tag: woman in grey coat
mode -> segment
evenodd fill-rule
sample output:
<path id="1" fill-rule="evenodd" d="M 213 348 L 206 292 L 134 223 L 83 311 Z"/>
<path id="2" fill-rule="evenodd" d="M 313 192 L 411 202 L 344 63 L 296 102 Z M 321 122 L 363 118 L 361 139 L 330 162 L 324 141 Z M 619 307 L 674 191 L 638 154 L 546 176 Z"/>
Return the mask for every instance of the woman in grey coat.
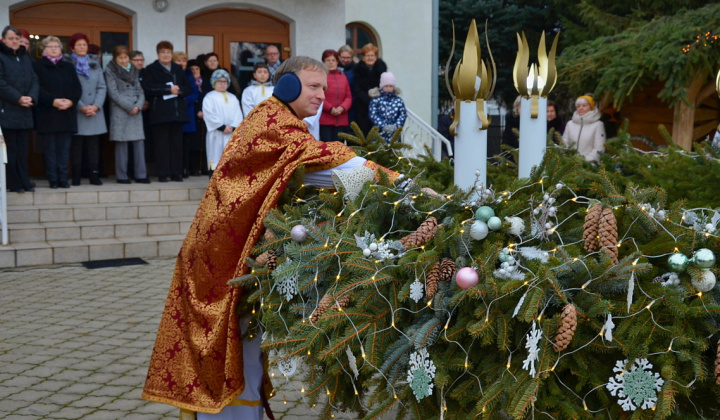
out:
<path id="1" fill-rule="evenodd" d="M 77 118 L 78 132 L 73 136 L 71 148 L 72 174 L 72 185 L 76 186 L 81 184 L 83 147 L 87 150 L 87 160 L 90 177 L 90 183 L 94 185 L 102 185 L 99 175 L 99 135 L 107 133 L 103 108 L 106 96 L 106 86 L 103 74 L 96 56 L 88 54 L 89 40 L 85 34 L 77 33 L 70 38 L 69 45 L 72 51 L 71 55 L 65 57 L 75 68 L 82 90 L 82 95 L 77 105 Z"/>
<path id="2" fill-rule="evenodd" d="M 142 115 L 141 110 L 145 100 L 144 94 L 139 79 L 139 71 L 130 63 L 128 47 L 123 46 L 116 46 L 113 50 L 113 59 L 108 65 L 105 71 L 105 76 L 110 104 L 110 140 L 115 142 L 115 162 L 117 183 L 129 184 L 130 180 L 127 173 L 128 149 L 128 143 L 133 142 L 135 181 L 141 183 L 150 183 L 146 170 L 144 151 L 144 136 Z"/>

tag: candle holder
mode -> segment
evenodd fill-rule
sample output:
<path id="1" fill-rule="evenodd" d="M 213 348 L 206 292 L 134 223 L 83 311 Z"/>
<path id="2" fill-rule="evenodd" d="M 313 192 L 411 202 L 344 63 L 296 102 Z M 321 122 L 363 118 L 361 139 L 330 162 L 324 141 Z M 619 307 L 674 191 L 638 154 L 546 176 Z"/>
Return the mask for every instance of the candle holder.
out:
<path id="1" fill-rule="evenodd" d="M 482 59 L 478 32 L 474 18 L 469 27 L 462 58 L 458 63 L 453 75 L 451 88 L 446 71 L 446 84 L 455 104 L 455 117 L 449 131 L 455 137 L 454 150 L 455 161 L 454 174 L 455 184 L 464 189 L 470 189 L 477 186 L 476 183 L 482 186 L 486 186 L 487 162 L 487 128 L 491 125 L 485 107 L 486 100 L 490 98 L 494 90 L 496 79 L 496 67 L 490 50 L 486 24 L 486 42 L 489 58 L 487 62 Z M 453 46 L 446 66 L 449 70 L 455 47 L 455 35 L 453 26 Z"/>
<path id="2" fill-rule="evenodd" d="M 555 57 L 558 39 L 559 35 L 555 37 L 549 55 L 546 52 L 544 32 L 541 36 L 538 52 L 538 63 L 529 66 L 529 49 L 526 37 L 522 32 L 522 36 L 517 33 L 518 51 L 514 66 L 513 79 L 516 89 L 523 98 L 521 102 L 518 177 L 530 177 L 533 168 L 541 163 L 546 151 L 547 133 L 547 96 L 554 87 L 557 80 Z"/>

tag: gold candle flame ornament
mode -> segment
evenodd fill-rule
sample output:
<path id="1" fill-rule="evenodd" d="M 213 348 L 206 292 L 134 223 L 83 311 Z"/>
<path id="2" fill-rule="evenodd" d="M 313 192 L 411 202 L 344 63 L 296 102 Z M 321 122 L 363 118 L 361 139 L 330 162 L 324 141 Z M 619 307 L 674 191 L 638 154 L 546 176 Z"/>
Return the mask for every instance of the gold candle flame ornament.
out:
<path id="1" fill-rule="evenodd" d="M 518 51 L 514 66 L 513 79 L 516 89 L 521 96 L 531 99 L 531 118 L 537 118 L 538 114 L 538 97 L 547 97 L 550 92 L 555 86 L 557 79 L 555 60 L 556 51 L 559 34 L 554 37 L 549 56 L 546 51 L 544 32 L 542 33 L 538 49 L 538 63 L 529 66 L 529 60 L 530 52 L 524 31 L 521 35 L 517 33 Z"/>
<path id="2" fill-rule="evenodd" d="M 490 98 L 495 88 L 496 76 L 496 69 L 494 60 L 490 49 L 486 23 L 486 42 L 489 58 L 487 64 L 481 57 L 480 41 L 475 20 L 473 18 L 468 32 L 462 57 L 455 69 L 452 80 L 452 90 L 448 78 L 448 71 L 445 75 L 447 87 L 455 103 L 455 117 L 449 131 L 453 136 L 457 135 L 456 130 L 460 120 L 460 102 L 476 102 L 476 113 L 482 124 L 483 131 L 489 127 L 490 121 L 487 117 L 484 109 L 485 101 Z M 455 47 L 455 33 L 453 24 L 453 45 L 446 68 L 449 69 Z"/>

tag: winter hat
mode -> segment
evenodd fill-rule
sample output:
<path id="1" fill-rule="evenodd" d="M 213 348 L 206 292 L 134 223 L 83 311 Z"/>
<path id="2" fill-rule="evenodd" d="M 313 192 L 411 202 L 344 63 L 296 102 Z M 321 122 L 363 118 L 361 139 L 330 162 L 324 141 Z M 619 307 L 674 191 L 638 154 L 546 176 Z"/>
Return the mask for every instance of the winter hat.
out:
<path id="1" fill-rule="evenodd" d="M 595 102 L 593 98 L 591 96 L 587 95 L 584 95 L 577 98 L 576 103 L 581 100 L 586 100 L 589 105 L 591 110 L 594 110 L 595 108 Z"/>
<path id="2" fill-rule="evenodd" d="M 223 78 L 227 79 L 228 87 L 231 85 L 231 81 L 229 73 L 226 70 L 222 69 L 218 69 L 213 72 L 210 79 L 211 84 L 213 88 L 218 79 Z"/>
<path id="3" fill-rule="evenodd" d="M 390 72 L 385 72 L 381 74 L 379 88 L 381 89 L 385 86 L 389 85 L 394 86 L 396 85 L 395 76 Z"/>

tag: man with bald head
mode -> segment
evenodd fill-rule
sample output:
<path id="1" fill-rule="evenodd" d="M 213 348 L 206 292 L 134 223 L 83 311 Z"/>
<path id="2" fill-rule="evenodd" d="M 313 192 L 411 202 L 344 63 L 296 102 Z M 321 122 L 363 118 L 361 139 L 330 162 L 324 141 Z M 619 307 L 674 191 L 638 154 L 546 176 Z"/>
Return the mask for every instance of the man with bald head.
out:
<path id="1" fill-rule="evenodd" d="M 274 79 L 274 76 L 282 61 L 280 58 L 280 52 L 277 46 L 273 45 L 270 45 L 266 48 L 264 56 L 270 73 L 270 79 L 271 83 Z"/>
<path id="2" fill-rule="evenodd" d="M 197 412 L 197 420 L 226 419 L 261 420 L 269 385 L 260 348 L 263 334 L 249 312 L 238 310 L 238 304 L 247 291 L 229 286 L 228 281 L 250 272 L 245 260 L 265 230 L 263 221 L 270 210 L 274 208 L 296 169 L 302 164 L 305 172 L 304 184 L 324 188 L 333 187 L 331 171 L 367 168 L 385 170 L 392 179 L 400 175 L 355 155 L 352 149 L 339 142 L 320 142 L 309 133 L 303 119 L 316 114 L 324 100 L 328 69 L 322 62 L 309 57 L 298 56 L 286 60 L 277 70 L 277 82 L 272 96 L 255 107 L 235 131 L 224 151 L 180 251 L 152 357 L 143 395 L 144 399 L 175 405 L 184 410 Z"/>

